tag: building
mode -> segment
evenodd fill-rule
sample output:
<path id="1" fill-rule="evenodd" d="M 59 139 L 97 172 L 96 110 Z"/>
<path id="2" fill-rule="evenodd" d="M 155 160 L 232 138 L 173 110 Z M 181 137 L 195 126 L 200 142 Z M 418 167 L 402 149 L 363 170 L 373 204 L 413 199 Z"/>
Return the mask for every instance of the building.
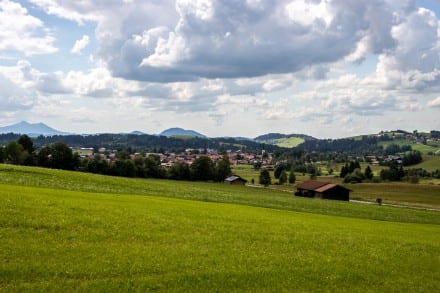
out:
<path id="1" fill-rule="evenodd" d="M 228 177 L 224 180 L 225 185 L 226 184 L 235 185 L 245 185 L 247 181 L 239 176 L 235 175 L 232 176 Z"/>
<path id="2" fill-rule="evenodd" d="M 309 180 L 297 186 L 297 191 L 294 195 L 299 196 L 316 198 L 327 199 L 340 200 L 349 201 L 349 196 L 350 190 L 342 186 L 335 184 L 313 180 Z"/>

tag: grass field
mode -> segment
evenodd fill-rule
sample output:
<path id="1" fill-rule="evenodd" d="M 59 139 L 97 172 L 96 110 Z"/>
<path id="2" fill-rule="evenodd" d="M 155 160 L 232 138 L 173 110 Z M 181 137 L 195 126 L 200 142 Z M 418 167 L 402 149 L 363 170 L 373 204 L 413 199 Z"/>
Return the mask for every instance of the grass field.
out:
<path id="1" fill-rule="evenodd" d="M 342 184 L 342 179 L 338 177 L 333 177 L 323 176 L 316 178 L 319 180 L 343 185 L 351 190 L 350 198 L 358 200 L 369 201 L 374 201 L 378 198 L 382 199 L 383 203 L 392 204 L 397 204 L 416 207 L 423 207 L 440 209 L 440 181 L 436 180 L 421 181 L 421 184 L 413 184 L 404 182 L 386 183 L 388 182 L 380 183 Z M 249 181 L 254 178 L 256 184 L 258 181 L 259 171 L 255 170 L 250 166 L 245 165 L 234 166 L 233 171 Z M 296 184 L 276 185 L 272 186 L 272 188 L 283 190 L 290 190 L 293 194 L 298 184 L 310 179 L 309 175 L 304 175 L 296 173 Z M 437 157 L 433 157 L 433 163 L 426 163 L 425 166 L 434 165 L 438 162 Z M 382 167 L 372 167 L 376 177 Z M 273 183 L 278 182 L 271 172 Z M 425 184 L 427 183 L 435 183 L 433 184 Z M 411 166 L 414 168 L 418 166 Z"/>
<path id="2" fill-rule="evenodd" d="M 440 288 L 440 213 L 436 212 L 297 198 L 285 193 L 268 189 L 233 186 L 219 184 L 118 178 L 55 170 L 0 165 L 0 291 L 13 292 L 108 291 L 157 291 L 278 292 L 282 291 L 373 292 L 438 292 Z"/>
<path id="3" fill-rule="evenodd" d="M 404 145 L 410 145 L 413 150 L 415 150 L 419 151 L 424 154 L 431 152 L 435 153 L 436 152 L 440 150 L 440 148 L 434 146 L 428 145 L 426 145 L 403 139 L 394 139 L 396 140 L 388 141 L 384 141 L 377 143 L 385 147 L 391 144 L 396 144 L 401 146 Z"/>
<path id="4" fill-rule="evenodd" d="M 297 137 L 290 137 L 286 138 L 283 138 L 276 140 L 275 144 L 280 147 L 291 148 L 295 147 L 304 142 L 304 139 Z"/>
<path id="5" fill-rule="evenodd" d="M 438 169 L 440 170 L 440 156 L 434 156 L 424 155 L 423 158 L 423 162 L 419 164 L 408 167 L 411 168 L 421 168 L 431 172 Z"/>

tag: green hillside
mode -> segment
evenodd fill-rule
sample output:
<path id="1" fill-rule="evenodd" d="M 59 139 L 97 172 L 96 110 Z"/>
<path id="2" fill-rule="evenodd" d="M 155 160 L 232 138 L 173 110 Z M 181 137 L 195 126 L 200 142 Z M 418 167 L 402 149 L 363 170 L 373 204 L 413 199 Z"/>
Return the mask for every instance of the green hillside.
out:
<path id="1" fill-rule="evenodd" d="M 297 146 L 305 141 L 305 140 L 306 139 L 298 137 L 293 136 L 289 137 L 274 138 L 268 139 L 262 139 L 258 140 L 258 142 L 277 146 L 287 148 L 292 148 Z"/>
<path id="2" fill-rule="evenodd" d="M 391 144 L 396 144 L 400 146 L 406 145 L 410 145 L 413 150 L 415 150 L 419 151 L 424 154 L 431 153 L 429 152 L 435 153 L 440 150 L 440 148 L 438 147 L 416 143 L 412 141 L 403 139 L 394 139 L 396 140 L 379 142 L 379 145 L 381 145 L 385 147 Z"/>
<path id="3" fill-rule="evenodd" d="M 297 198 L 283 192 L 218 184 L 117 178 L 72 172 L 0 165 L 0 291 L 13 292 L 108 291 L 160 291 L 275 292 L 286 291 L 380 292 L 414 291 L 435 292 L 440 290 L 440 214 L 436 212 Z"/>
<path id="4" fill-rule="evenodd" d="M 303 138 L 295 137 L 288 137 L 286 138 L 282 138 L 274 141 L 274 144 L 280 147 L 291 148 L 295 147 L 304 142 L 305 141 Z"/>
<path id="5" fill-rule="evenodd" d="M 420 168 L 424 169 L 428 171 L 433 171 L 439 169 L 440 169 L 440 156 L 432 156 L 426 155 L 424 156 L 423 157 L 423 162 L 420 163 L 416 165 L 410 166 L 410 168 Z"/>

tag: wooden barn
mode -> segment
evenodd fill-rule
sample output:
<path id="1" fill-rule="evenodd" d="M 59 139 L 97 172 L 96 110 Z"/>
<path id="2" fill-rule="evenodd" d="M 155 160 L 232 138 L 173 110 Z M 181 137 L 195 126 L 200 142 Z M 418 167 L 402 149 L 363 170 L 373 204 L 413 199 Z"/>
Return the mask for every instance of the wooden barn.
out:
<path id="1" fill-rule="evenodd" d="M 349 201 L 349 196 L 350 190 L 342 186 L 335 184 L 313 180 L 309 180 L 297 186 L 297 191 L 294 195 L 299 196 L 316 198 L 327 199 L 340 200 Z"/>
<path id="2" fill-rule="evenodd" d="M 247 182 L 248 181 L 244 179 L 239 176 L 235 175 L 228 177 L 224 180 L 225 184 L 236 185 L 245 185 Z"/>

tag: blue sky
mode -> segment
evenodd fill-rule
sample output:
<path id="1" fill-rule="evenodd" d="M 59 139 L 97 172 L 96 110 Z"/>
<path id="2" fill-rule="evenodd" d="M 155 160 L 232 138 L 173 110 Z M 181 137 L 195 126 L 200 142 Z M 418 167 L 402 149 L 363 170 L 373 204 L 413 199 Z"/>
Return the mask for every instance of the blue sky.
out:
<path id="1" fill-rule="evenodd" d="M 60 130 L 81 133 L 143 131 L 147 133 L 158 133 L 167 128 L 176 126 L 196 130 L 209 136 L 255 136 L 269 132 L 304 133 L 323 138 L 348 136 L 394 129 L 427 130 L 440 129 L 440 3 L 436 0 L 255 0 L 237 1 L 215 0 L 114 0 L 102 1 L 30 0 L 26 1 L 0 0 L 0 127 L 20 121 L 43 122 Z"/>

